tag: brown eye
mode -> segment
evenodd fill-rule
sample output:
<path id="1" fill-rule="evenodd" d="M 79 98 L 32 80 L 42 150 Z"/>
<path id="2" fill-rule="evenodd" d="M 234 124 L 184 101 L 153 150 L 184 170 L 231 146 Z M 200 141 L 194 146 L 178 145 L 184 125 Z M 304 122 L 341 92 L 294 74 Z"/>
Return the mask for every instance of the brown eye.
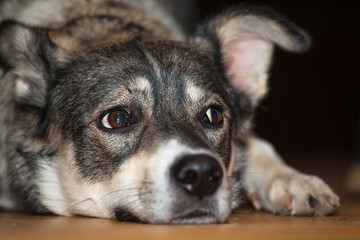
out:
<path id="1" fill-rule="evenodd" d="M 106 114 L 102 119 L 101 122 L 104 127 L 109 129 L 113 129 L 125 127 L 129 125 L 133 124 L 133 122 L 131 116 L 127 111 L 123 110 L 116 110 Z"/>
<path id="2" fill-rule="evenodd" d="M 223 120 L 222 111 L 216 108 L 212 107 L 210 107 L 206 112 L 206 116 L 204 118 L 204 122 L 214 124 L 218 124 L 222 123 Z"/>

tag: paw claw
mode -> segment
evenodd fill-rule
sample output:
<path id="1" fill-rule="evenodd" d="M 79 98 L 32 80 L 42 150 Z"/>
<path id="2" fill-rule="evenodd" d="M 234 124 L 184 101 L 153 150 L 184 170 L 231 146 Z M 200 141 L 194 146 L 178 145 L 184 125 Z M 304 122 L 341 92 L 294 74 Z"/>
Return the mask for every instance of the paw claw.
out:
<path id="1" fill-rule="evenodd" d="M 311 195 L 309 195 L 308 198 L 308 203 L 311 208 L 317 207 L 315 206 L 318 204 L 318 200 Z"/>
<path id="2" fill-rule="evenodd" d="M 334 198 L 327 194 L 323 194 L 323 196 L 325 199 L 327 203 L 329 203 L 333 208 L 334 206 L 334 208 L 339 206 L 339 205 L 335 199 L 334 201 Z"/>
<path id="3" fill-rule="evenodd" d="M 284 202 L 283 202 L 286 208 L 291 212 L 293 209 L 292 200 L 289 196 L 285 196 L 287 197 L 284 197 Z"/>
<path id="4" fill-rule="evenodd" d="M 253 205 L 256 210 L 260 210 L 261 209 L 261 205 L 260 204 L 258 195 L 256 193 L 252 193 L 251 195 L 250 193 L 250 199 Z"/>

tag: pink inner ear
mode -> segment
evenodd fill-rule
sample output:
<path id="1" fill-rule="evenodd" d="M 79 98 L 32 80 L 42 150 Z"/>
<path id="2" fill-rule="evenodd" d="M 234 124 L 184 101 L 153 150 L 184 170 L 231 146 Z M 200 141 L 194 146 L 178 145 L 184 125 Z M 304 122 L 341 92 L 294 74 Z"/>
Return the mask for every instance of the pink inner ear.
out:
<path id="1" fill-rule="evenodd" d="M 224 44 L 222 50 L 223 52 L 225 72 L 230 83 L 237 91 L 250 91 L 250 94 L 254 94 L 252 91 L 256 91 L 258 80 L 263 74 L 267 72 L 270 64 L 272 49 L 272 44 L 258 38 L 246 37 L 243 39 L 237 39 Z"/>
<path id="2" fill-rule="evenodd" d="M 240 55 L 240 53 L 239 53 L 235 55 L 231 55 L 224 59 L 225 69 L 225 73 L 228 80 L 232 86 L 233 87 L 237 90 L 245 90 L 247 84 L 242 81 L 243 77 L 240 75 L 243 74 L 239 68 L 239 63 L 238 65 L 239 59 L 237 59 L 241 57 L 236 57 L 236 55 Z M 239 50 L 236 49 L 231 52 L 234 53 Z"/>

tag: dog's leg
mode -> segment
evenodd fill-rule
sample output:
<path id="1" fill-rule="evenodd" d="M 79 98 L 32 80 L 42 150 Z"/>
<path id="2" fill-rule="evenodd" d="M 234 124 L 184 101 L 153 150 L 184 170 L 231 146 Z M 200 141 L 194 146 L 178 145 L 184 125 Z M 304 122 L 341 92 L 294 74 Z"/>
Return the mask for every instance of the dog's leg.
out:
<path id="1" fill-rule="evenodd" d="M 331 214 L 339 205 L 339 198 L 322 179 L 318 177 L 304 174 L 286 165 L 281 158 L 276 152 L 270 143 L 258 138 L 252 137 L 249 141 L 249 158 L 243 174 L 243 180 L 247 191 L 254 206 L 257 210 L 262 209 L 278 214 L 285 215 L 315 215 L 319 216 Z"/>

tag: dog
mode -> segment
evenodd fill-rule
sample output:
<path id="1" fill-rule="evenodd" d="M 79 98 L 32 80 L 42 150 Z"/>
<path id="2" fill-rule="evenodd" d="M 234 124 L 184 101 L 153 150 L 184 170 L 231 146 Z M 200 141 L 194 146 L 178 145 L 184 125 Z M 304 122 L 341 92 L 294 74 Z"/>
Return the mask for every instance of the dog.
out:
<path id="1" fill-rule="evenodd" d="M 252 130 L 252 118 L 257 105 L 267 92 L 267 82 L 274 46 L 293 52 L 303 52 L 311 46 L 311 40 L 306 32 L 270 8 L 243 4 L 228 9 L 201 24 L 192 35 L 185 33 L 162 1 L 90 0 L 38 0 L 30 1 L 10 0 L 1 2 L 0 11 L 0 142 L 0 205 L 2 209 L 24 211 L 36 214 L 76 215 L 160 224 L 197 224 L 226 222 L 233 210 L 238 208 L 246 199 L 250 199 L 255 209 L 282 215 L 322 216 L 330 214 L 339 206 L 339 198 L 324 181 L 317 177 L 304 174 L 286 165 L 270 143 L 256 136 Z"/>

